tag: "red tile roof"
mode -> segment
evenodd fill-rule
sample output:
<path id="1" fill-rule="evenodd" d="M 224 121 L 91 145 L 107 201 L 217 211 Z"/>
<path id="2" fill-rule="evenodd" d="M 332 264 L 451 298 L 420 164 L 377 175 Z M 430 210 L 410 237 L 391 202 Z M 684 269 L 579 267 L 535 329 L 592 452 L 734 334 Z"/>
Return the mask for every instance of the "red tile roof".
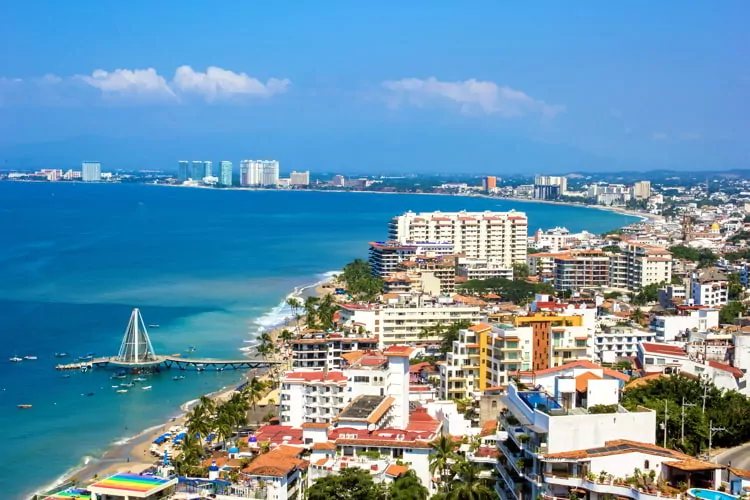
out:
<path id="1" fill-rule="evenodd" d="M 296 371 L 287 374 L 283 377 L 285 382 L 294 382 L 298 381 L 311 382 L 346 382 L 347 378 L 341 371 L 331 371 L 327 372 L 319 371 Z"/>
<path id="2" fill-rule="evenodd" d="M 414 349 L 412 347 L 404 345 L 390 345 L 384 352 L 383 350 L 383 355 L 388 356 L 410 356 Z"/>
<path id="3" fill-rule="evenodd" d="M 403 465 L 391 464 L 385 471 L 386 475 L 393 477 L 397 477 L 403 475 L 409 470 L 409 466 Z"/>
<path id="4" fill-rule="evenodd" d="M 520 372 L 523 375 L 542 375 L 554 373 L 564 371 L 568 369 L 577 368 L 599 369 L 603 368 L 597 364 L 587 360 L 579 360 L 563 365 L 549 368 L 541 370 Z"/>
<path id="5" fill-rule="evenodd" d="M 302 437 L 302 429 L 289 426 L 277 425 L 263 425 L 252 435 L 256 438 L 258 443 L 263 442 L 268 442 L 271 444 L 286 444 L 299 445 L 303 444 Z"/>
<path id="6" fill-rule="evenodd" d="M 627 382 L 630 378 L 629 376 L 619 371 L 608 368 L 604 368 L 602 373 L 606 376 L 604 377 L 616 378 L 625 382 Z"/>
<path id="7" fill-rule="evenodd" d="M 687 356 L 683 348 L 676 346 L 669 345 L 665 344 L 651 343 L 647 342 L 641 342 L 644 352 L 651 354 L 657 354 L 673 356 L 678 357 L 687 357 Z"/>
<path id="8" fill-rule="evenodd" d="M 727 364 L 722 363 L 715 361 L 708 361 L 709 366 L 713 367 L 713 368 L 731 373 L 734 377 L 739 379 L 744 377 L 744 373 L 740 369 Z"/>
<path id="9" fill-rule="evenodd" d="M 588 388 L 588 384 L 590 380 L 599 380 L 602 378 L 597 375 L 591 372 L 585 372 L 575 378 L 576 391 L 581 392 L 585 392 Z"/>

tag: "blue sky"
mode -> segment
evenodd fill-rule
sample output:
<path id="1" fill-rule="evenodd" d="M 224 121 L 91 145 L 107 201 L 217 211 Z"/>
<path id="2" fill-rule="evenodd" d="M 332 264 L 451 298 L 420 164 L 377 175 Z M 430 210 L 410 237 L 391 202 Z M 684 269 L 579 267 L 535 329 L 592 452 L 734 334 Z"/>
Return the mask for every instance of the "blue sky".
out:
<path id="1" fill-rule="evenodd" d="M 0 159 L 7 166 L 72 166 L 84 159 L 101 159 L 109 167 L 173 168 L 180 159 L 279 158 L 283 170 L 403 172 L 475 172 L 479 173 L 560 172 L 576 170 L 715 169 L 750 167 L 750 57 L 749 3 L 741 1 L 585 2 L 282 2 L 14 1 L 0 3 Z"/>

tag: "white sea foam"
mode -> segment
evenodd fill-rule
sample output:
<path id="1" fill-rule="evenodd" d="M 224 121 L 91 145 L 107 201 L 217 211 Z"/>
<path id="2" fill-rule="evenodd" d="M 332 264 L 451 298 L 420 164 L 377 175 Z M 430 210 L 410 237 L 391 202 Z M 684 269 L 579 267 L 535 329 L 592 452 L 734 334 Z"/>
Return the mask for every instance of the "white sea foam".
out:
<path id="1" fill-rule="evenodd" d="M 273 307 L 270 311 L 253 321 L 254 327 L 250 334 L 254 337 L 264 332 L 281 326 L 288 322 L 293 320 L 293 316 L 292 311 L 286 301 L 291 298 L 301 298 L 306 290 L 319 286 L 331 280 L 339 271 L 331 271 L 318 275 L 318 280 L 311 284 L 295 287 L 293 292 L 286 296 L 280 303 Z"/>
<path id="2" fill-rule="evenodd" d="M 52 482 L 39 489 L 35 494 L 49 491 L 65 483 L 70 478 L 75 476 L 93 461 L 98 460 L 94 457 L 86 455 L 82 458 L 82 462 L 75 465 L 67 470 Z"/>

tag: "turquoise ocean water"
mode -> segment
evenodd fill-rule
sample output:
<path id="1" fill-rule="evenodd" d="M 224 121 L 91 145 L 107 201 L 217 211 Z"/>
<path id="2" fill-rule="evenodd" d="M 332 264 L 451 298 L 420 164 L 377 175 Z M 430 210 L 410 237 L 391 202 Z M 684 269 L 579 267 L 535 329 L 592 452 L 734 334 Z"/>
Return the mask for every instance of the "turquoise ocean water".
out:
<path id="1" fill-rule="evenodd" d="M 388 218 L 406 211 L 518 210 L 527 212 L 531 231 L 561 225 L 573 230 L 606 231 L 633 221 L 631 217 L 585 208 L 462 197 L 309 192 L 229 191 L 132 185 L 102 185 L 0 182 L 0 426 L 7 465 L 0 467 L 0 483 L 13 499 L 49 484 L 90 457 L 98 457 L 112 443 L 122 441 L 179 413 L 181 404 L 238 380 L 238 373 L 186 373 L 186 379 L 175 383 L 168 372 L 152 378 L 153 391 L 132 390 L 127 394 L 115 394 L 108 372 L 74 373 L 67 379 L 54 370 L 54 353 L 115 355 L 132 307 L 141 307 L 145 323 L 162 325 L 149 331 L 156 351 L 177 354 L 193 344 L 204 357 L 238 357 L 259 328 L 271 328 L 289 314 L 279 306 L 293 290 L 316 283 L 354 258 L 366 258 L 368 241 L 386 238 Z M 40 359 L 10 364 L 8 357 L 34 355 Z M 33 404 L 32 410 L 17 410 L 17 404 Z"/>

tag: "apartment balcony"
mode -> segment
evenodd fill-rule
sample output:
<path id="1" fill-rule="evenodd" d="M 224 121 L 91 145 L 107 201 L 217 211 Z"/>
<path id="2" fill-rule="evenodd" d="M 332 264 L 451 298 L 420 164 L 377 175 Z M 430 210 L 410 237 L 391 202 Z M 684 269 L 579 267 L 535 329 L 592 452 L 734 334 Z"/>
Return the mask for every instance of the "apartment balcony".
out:
<path id="1" fill-rule="evenodd" d="M 518 466 L 517 462 L 524 460 L 524 456 L 523 452 L 515 453 L 511 452 L 508 447 L 501 443 L 497 446 L 506 458 L 509 465 L 519 476 L 523 476 L 523 468 Z"/>
<path id="2" fill-rule="evenodd" d="M 605 494 L 637 500 L 654 500 L 666 498 L 675 498 L 657 491 L 653 493 L 644 492 L 633 488 L 629 485 L 616 484 L 613 482 L 607 482 L 601 483 L 584 478 L 572 476 L 559 475 L 554 473 L 543 473 L 545 483 L 568 487 L 579 488 L 602 495 Z"/>
<path id="3" fill-rule="evenodd" d="M 506 497 L 510 500 L 520 500 L 520 498 L 516 492 L 515 488 L 516 484 L 511 477 L 503 465 L 498 461 L 496 465 L 496 469 L 501 477 L 504 484 L 504 488 L 501 488 L 507 493 Z M 496 487 L 497 485 L 500 483 L 496 483 Z M 503 497 L 501 494 L 501 498 Z"/>

